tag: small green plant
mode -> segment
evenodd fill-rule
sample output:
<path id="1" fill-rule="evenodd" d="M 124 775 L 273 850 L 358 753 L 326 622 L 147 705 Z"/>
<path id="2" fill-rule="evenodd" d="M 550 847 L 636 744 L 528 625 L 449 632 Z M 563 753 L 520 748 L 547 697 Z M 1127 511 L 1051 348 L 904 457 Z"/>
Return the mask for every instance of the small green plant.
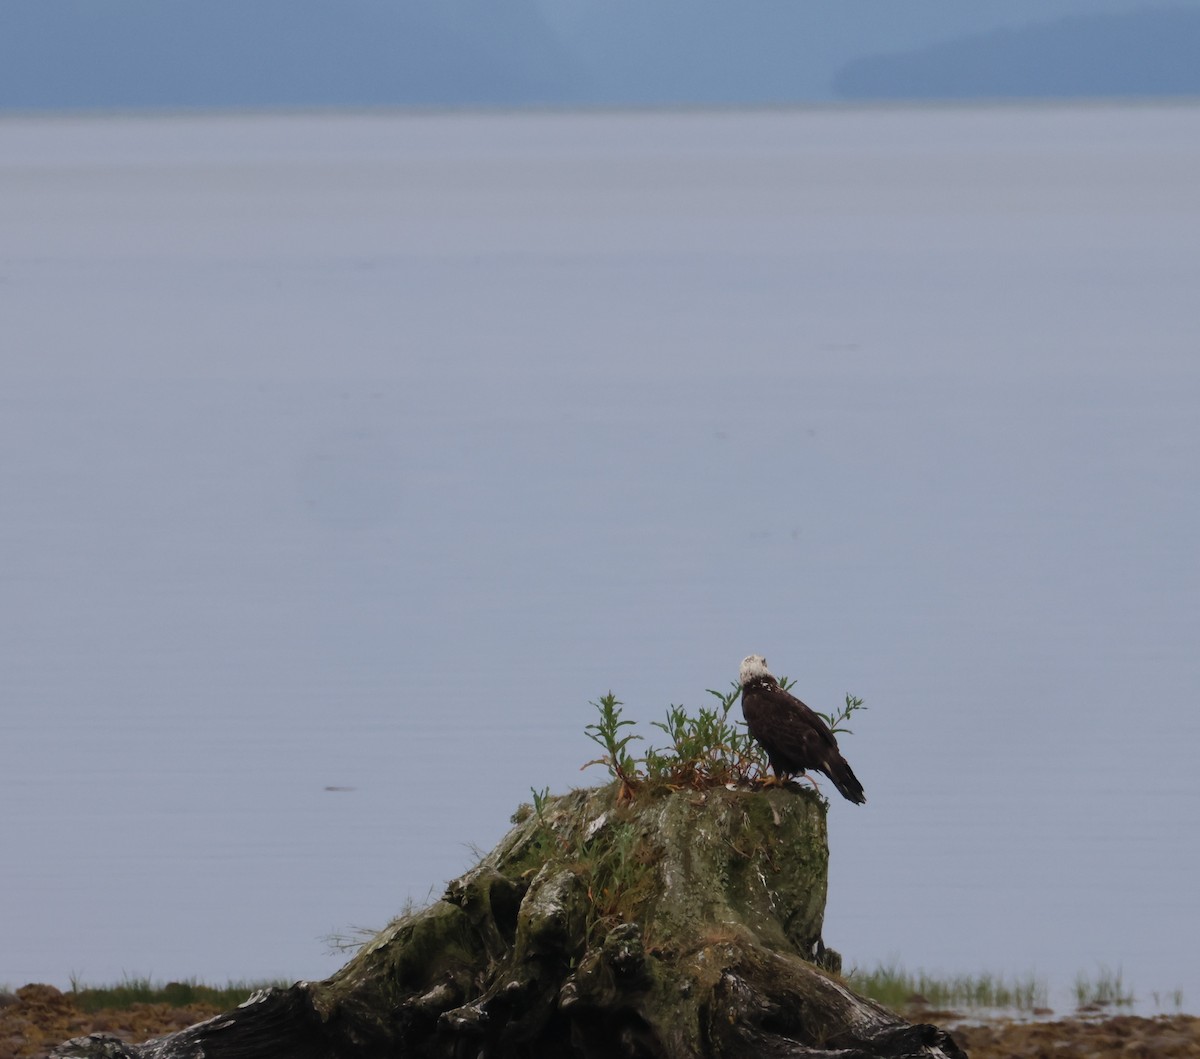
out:
<path id="1" fill-rule="evenodd" d="M 589 703 L 601 713 L 599 723 L 587 725 L 585 729 L 589 737 L 605 751 L 603 756 L 586 763 L 583 768 L 596 764 L 604 765 L 620 783 L 622 797 L 630 797 L 638 778 L 637 761 L 628 750 L 629 743 L 643 737 L 631 733 L 622 735 L 621 729 L 634 725 L 634 721 L 621 719 L 621 703 L 611 691 L 596 702 Z"/>
<path id="2" fill-rule="evenodd" d="M 544 812 L 546 804 L 550 794 L 549 786 L 539 790 L 530 787 L 534 811 L 540 823 L 544 826 L 546 821 Z"/>
<path id="3" fill-rule="evenodd" d="M 706 691 L 719 701 L 716 707 L 701 707 L 695 716 L 689 714 L 684 706 L 671 704 L 664 720 L 651 723 L 667 735 L 671 745 L 662 749 L 649 748 L 643 761 L 646 780 L 652 784 L 663 784 L 669 787 L 701 789 L 708 786 L 744 782 L 762 773 L 766 766 L 761 750 L 745 729 L 729 718 L 730 711 L 740 694 L 740 687 L 735 683 L 731 692 L 725 693 L 712 689 Z"/>
<path id="4" fill-rule="evenodd" d="M 867 709 L 862 699 L 847 693 L 845 697 L 845 706 L 836 714 L 828 714 L 818 711 L 819 715 L 827 722 L 833 734 L 837 735 L 841 733 L 853 734 L 851 729 L 845 725 L 855 711 Z"/>
<path id="5" fill-rule="evenodd" d="M 533 804 L 532 812 L 537 822 L 540 835 L 540 839 L 543 844 L 547 842 L 555 844 L 566 853 L 570 850 L 570 844 L 567 838 L 557 832 L 551 819 L 546 810 L 551 797 L 549 786 L 538 790 L 530 787 Z M 528 819 L 528 811 L 524 818 Z"/>

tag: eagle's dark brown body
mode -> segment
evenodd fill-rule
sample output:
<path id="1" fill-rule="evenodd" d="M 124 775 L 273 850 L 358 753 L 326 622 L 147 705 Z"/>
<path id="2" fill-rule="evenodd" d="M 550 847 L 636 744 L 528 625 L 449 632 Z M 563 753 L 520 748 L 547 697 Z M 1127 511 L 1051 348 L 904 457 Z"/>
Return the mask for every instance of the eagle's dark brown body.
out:
<path id="1" fill-rule="evenodd" d="M 762 745 L 776 774 L 781 777 L 814 770 L 827 776 L 847 800 L 860 804 L 866 801 L 862 786 L 839 750 L 835 737 L 824 720 L 802 702 L 780 687 L 775 677 L 765 670 L 765 660 L 751 655 L 742 665 L 741 696 L 742 710 L 751 735 Z"/>

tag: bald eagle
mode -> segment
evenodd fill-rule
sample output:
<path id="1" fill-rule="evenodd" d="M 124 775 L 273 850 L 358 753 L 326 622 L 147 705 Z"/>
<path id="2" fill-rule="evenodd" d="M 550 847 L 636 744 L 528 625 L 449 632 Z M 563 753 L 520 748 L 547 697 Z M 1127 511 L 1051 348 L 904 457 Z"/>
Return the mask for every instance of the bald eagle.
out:
<path id="1" fill-rule="evenodd" d="M 778 778 L 814 769 L 826 775 L 846 799 L 859 805 L 866 801 L 862 786 L 839 750 L 836 740 L 827 723 L 805 704 L 784 690 L 767 668 L 766 659 L 759 655 L 750 655 L 742 661 L 739 673 L 742 709 L 750 734 L 762 745 Z"/>

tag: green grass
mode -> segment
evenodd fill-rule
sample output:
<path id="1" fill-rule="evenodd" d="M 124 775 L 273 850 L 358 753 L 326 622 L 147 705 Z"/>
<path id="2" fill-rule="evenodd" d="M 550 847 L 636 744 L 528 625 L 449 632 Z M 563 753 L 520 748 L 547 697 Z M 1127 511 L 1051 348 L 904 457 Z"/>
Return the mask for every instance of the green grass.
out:
<path id="1" fill-rule="evenodd" d="M 947 977 L 937 977 L 924 971 L 910 972 L 898 963 L 892 962 L 869 971 L 855 968 L 847 977 L 854 989 L 890 1008 L 902 1009 L 921 998 L 935 1008 L 996 1008 L 1026 1011 L 1047 1006 L 1049 993 L 1047 983 L 1033 975 L 1007 977 L 986 972 L 978 975 L 959 974 Z"/>
<path id="2" fill-rule="evenodd" d="M 1180 1014 L 1183 1009 L 1183 991 L 1177 988 L 1168 992 L 1153 991 L 1151 995 L 1157 1009 L 1164 1012 L 1170 1010 Z"/>
<path id="3" fill-rule="evenodd" d="M 978 975 L 960 974 L 941 978 L 923 971 L 911 972 L 895 961 L 868 970 L 856 968 L 846 976 L 853 989 L 892 1009 L 903 1010 L 919 998 L 938 1009 L 1004 1009 L 1028 1012 L 1048 1006 L 1048 988 L 1045 981 L 1033 975 L 1007 977 L 986 972 Z M 235 981 L 219 987 L 206 985 L 193 979 L 157 984 L 146 978 L 127 977 L 118 984 L 104 987 L 85 986 L 72 976 L 70 994 L 82 1011 L 123 1010 L 137 1004 L 166 1004 L 176 1007 L 202 1003 L 224 1011 L 235 1007 L 257 990 L 273 987 L 286 988 L 292 983 L 281 980 L 256 982 Z M 1101 966 L 1094 977 L 1081 972 L 1075 979 L 1074 990 L 1077 1006 L 1124 1007 L 1134 1003 L 1133 991 L 1124 983 L 1121 970 Z M 1183 1010 L 1182 990 L 1153 995 L 1157 1007 Z M 597 865 L 597 878 L 612 885 L 625 865 Z"/>
<path id="4" fill-rule="evenodd" d="M 70 994 L 79 1008 L 86 1012 L 127 1009 L 136 1004 L 166 1004 L 177 1007 L 199 1004 L 205 1004 L 224 1010 L 237 1006 L 258 989 L 274 986 L 287 987 L 290 982 L 230 982 L 224 986 L 214 987 L 191 980 L 157 984 L 146 978 L 127 977 L 116 985 L 102 987 L 84 986 L 72 976 Z"/>
<path id="5" fill-rule="evenodd" d="M 922 971 L 910 972 L 896 961 L 868 970 L 855 968 L 847 977 L 853 988 L 890 1008 L 901 1010 L 920 999 L 939 1009 L 971 1009 L 990 1008 L 1029 1012 L 1036 1008 L 1049 1008 L 1049 990 L 1045 981 L 1034 975 L 1008 977 L 986 973 L 975 975 L 964 974 L 940 977 Z M 1127 1007 L 1135 1003 L 1134 992 L 1124 983 L 1121 970 L 1101 966 L 1094 976 L 1081 972 L 1075 978 L 1074 993 L 1077 1008 Z M 1153 996 L 1158 1007 L 1183 1008 L 1182 990 Z"/>
<path id="6" fill-rule="evenodd" d="M 1095 979 L 1082 972 L 1076 976 L 1074 990 L 1078 1008 L 1090 1007 L 1127 1006 L 1134 1004 L 1134 997 L 1131 990 L 1124 984 L 1119 966 L 1115 971 L 1103 966 L 1098 969 Z"/>

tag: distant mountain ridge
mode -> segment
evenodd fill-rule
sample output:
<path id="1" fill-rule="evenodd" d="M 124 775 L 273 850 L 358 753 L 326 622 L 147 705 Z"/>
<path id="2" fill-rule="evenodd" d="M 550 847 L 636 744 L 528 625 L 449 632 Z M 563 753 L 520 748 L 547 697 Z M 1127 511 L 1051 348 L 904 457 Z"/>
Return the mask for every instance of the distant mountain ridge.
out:
<path id="1" fill-rule="evenodd" d="M 1128 13 L 1068 16 L 1049 23 L 972 35 L 897 54 L 867 56 L 848 63 L 834 76 L 834 94 L 844 99 L 966 99 L 1200 96 L 1200 11 L 1179 7 Z"/>

